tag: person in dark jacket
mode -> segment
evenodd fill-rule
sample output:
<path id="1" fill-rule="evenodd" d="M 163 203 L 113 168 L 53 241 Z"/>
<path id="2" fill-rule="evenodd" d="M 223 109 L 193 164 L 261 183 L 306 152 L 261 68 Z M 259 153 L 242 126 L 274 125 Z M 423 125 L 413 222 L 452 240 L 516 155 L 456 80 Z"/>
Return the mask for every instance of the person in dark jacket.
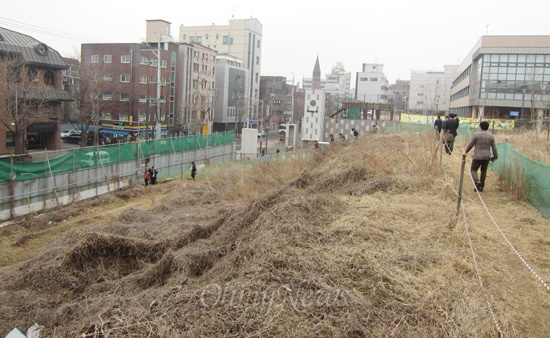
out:
<path id="1" fill-rule="evenodd" d="M 150 177 L 150 181 L 152 185 L 154 185 L 156 184 L 157 174 L 158 176 L 158 171 L 156 170 L 154 166 L 152 166 L 149 170 Z"/>
<path id="2" fill-rule="evenodd" d="M 437 116 L 437 118 L 434 122 L 434 128 L 436 129 L 438 136 L 441 132 L 442 126 L 442 121 L 440 116 Z"/>
<path id="3" fill-rule="evenodd" d="M 193 160 L 191 170 L 191 176 L 193 181 L 195 181 L 196 173 L 197 175 L 197 170 L 195 162 Z"/>
<path id="4" fill-rule="evenodd" d="M 489 161 L 494 161 L 498 158 L 498 154 L 494 136 L 488 133 L 489 124 L 486 120 L 479 123 L 480 131 L 475 134 L 465 149 L 464 154 L 465 155 L 475 146 L 470 172 L 475 184 L 475 190 L 481 192 L 484 188 L 487 170 Z M 477 172 L 481 168 L 479 179 Z"/>
<path id="5" fill-rule="evenodd" d="M 454 141 L 457 135 L 457 131 L 459 126 L 459 119 L 455 117 L 457 116 L 454 114 L 449 114 L 449 119 L 447 119 L 444 123 L 445 128 L 444 133 L 444 139 L 446 147 L 445 146 L 446 153 L 450 155 L 452 153 L 454 146 Z"/>

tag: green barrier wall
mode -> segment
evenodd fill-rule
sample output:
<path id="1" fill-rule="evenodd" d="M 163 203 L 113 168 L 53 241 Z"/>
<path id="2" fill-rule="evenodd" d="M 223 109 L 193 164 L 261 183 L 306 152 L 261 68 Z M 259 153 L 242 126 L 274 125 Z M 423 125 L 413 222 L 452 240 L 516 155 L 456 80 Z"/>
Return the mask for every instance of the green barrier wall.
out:
<path id="1" fill-rule="evenodd" d="M 497 144 L 498 155 L 498 160 L 491 164 L 491 169 L 506 180 L 517 183 L 523 184 L 529 202 L 546 218 L 550 218 L 550 165 L 535 161 L 525 156 L 514 149 L 507 143 L 503 142 Z"/>
<path id="2" fill-rule="evenodd" d="M 394 123 L 389 127 L 387 129 L 388 131 L 401 132 L 424 133 L 422 132 L 434 132 L 434 126 L 431 124 L 404 123 L 403 123 Z M 457 131 L 457 137 L 465 137 L 469 139 L 472 135 L 472 132 L 470 131 L 470 127 L 468 123 L 460 122 L 459 127 Z"/>
<path id="3" fill-rule="evenodd" d="M 183 138 L 176 138 L 153 140 L 146 142 L 129 143 L 76 149 L 70 153 L 46 161 L 26 163 L 22 162 L 0 161 L 0 183 L 9 181 L 11 176 L 16 181 L 22 181 L 35 178 L 97 166 L 137 160 L 153 156 L 187 151 L 204 148 L 208 145 L 213 147 L 234 143 L 234 133 L 232 132 L 214 134 L 200 135 Z"/>

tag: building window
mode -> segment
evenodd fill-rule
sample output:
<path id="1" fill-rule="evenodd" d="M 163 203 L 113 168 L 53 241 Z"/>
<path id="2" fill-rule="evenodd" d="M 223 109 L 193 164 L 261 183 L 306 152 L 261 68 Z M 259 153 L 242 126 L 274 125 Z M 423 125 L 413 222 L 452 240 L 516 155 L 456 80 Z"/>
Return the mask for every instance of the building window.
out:
<path id="1" fill-rule="evenodd" d="M 223 39 L 223 45 L 233 45 L 233 38 L 229 36 L 224 36 Z"/>
<path id="2" fill-rule="evenodd" d="M 161 68 L 167 68 L 167 61 L 165 60 L 161 60 Z"/>
<path id="3" fill-rule="evenodd" d="M 15 135 L 14 133 L 10 131 L 6 131 L 6 144 L 5 146 L 6 148 L 11 147 L 15 147 Z"/>
<path id="4" fill-rule="evenodd" d="M 129 114 L 120 113 L 119 116 L 119 121 L 127 121 L 125 122 L 129 121 Z"/>
<path id="5" fill-rule="evenodd" d="M 98 63 L 99 61 L 99 55 L 91 55 L 91 63 Z"/>
<path id="6" fill-rule="evenodd" d="M 121 55 L 121 63 L 130 63 L 131 61 L 131 56 L 129 55 Z"/>
<path id="7" fill-rule="evenodd" d="M 44 84 L 49 86 L 53 86 L 54 84 L 54 73 L 51 71 L 46 71 L 44 75 Z"/>
<path id="8" fill-rule="evenodd" d="M 130 74 L 121 74 L 120 77 L 120 82 L 126 83 L 130 82 Z"/>
<path id="9" fill-rule="evenodd" d="M 111 120 L 112 118 L 111 113 L 109 112 L 102 112 L 101 115 L 101 119 L 104 120 Z"/>
<path id="10" fill-rule="evenodd" d="M 139 83 L 142 84 L 146 84 L 147 82 L 147 76 L 141 75 L 139 77 Z"/>
<path id="11" fill-rule="evenodd" d="M 113 75 L 107 74 L 106 73 L 103 77 L 103 80 L 106 81 L 112 81 L 113 79 Z"/>
<path id="12" fill-rule="evenodd" d="M 103 99 L 104 101 L 108 101 L 112 100 L 112 94 L 113 96 L 112 92 L 107 92 L 103 94 Z"/>
<path id="13" fill-rule="evenodd" d="M 259 65 L 260 63 L 260 58 L 258 55 L 256 58 L 256 64 Z"/>
<path id="14" fill-rule="evenodd" d="M 147 101 L 147 96 L 143 94 L 140 94 L 139 97 L 139 102 L 142 103 L 148 102 Z"/>
<path id="15" fill-rule="evenodd" d="M 143 65 L 148 65 L 148 58 L 144 56 L 141 56 L 140 59 L 140 64 Z"/>
<path id="16" fill-rule="evenodd" d="M 112 61 L 112 55 L 104 55 L 104 63 L 111 63 Z"/>
<path id="17" fill-rule="evenodd" d="M 261 45 L 260 40 L 257 40 L 257 48 L 260 48 Z"/>
<path id="18" fill-rule="evenodd" d="M 120 96 L 120 101 L 129 101 L 130 95 L 126 93 L 121 93 Z"/>

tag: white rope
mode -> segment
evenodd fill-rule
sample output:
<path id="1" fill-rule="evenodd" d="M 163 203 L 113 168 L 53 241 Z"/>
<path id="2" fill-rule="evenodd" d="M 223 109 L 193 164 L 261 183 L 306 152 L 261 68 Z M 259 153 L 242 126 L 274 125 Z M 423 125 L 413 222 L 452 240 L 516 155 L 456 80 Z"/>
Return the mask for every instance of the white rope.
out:
<path id="1" fill-rule="evenodd" d="M 500 337 L 504 336 L 501 330 L 501 328 L 494 312 L 490 299 L 489 294 L 485 287 L 484 288 L 483 280 L 480 274 L 475 252 L 472 241 L 470 233 L 470 227 L 465 210 L 465 204 L 463 201 L 463 215 L 465 224 L 465 228 L 469 242 L 470 249 L 472 256 L 476 273 L 477 278 L 484 295 L 489 311 Z"/>
<path id="2" fill-rule="evenodd" d="M 517 256 L 520 260 L 535 277 L 543 286 L 546 290 L 546 291 L 550 292 L 550 287 L 537 273 L 530 265 L 526 260 L 518 251 L 512 244 L 497 223 L 490 212 L 480 193 L 476 190 L 479 198 L 486 212 L 501 235 L 510 248 Z M 473 179 L 470 174 L 471 181 L 473 182 Z"/>

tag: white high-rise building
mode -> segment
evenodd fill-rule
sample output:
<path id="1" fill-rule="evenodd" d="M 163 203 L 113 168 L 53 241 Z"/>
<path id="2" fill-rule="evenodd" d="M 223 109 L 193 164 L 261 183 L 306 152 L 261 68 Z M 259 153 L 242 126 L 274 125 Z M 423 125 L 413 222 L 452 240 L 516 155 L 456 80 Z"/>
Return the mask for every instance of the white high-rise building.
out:
<path id="1" fill-rule="evenodd" d="M 244 69 L 248 70 L 248 79 L 245 81 L 248 87 L 245 89 L 244 96 L 250 97 L 255 102 L 259 102 L 259 93 L 261 66 L 262 33 L 263 27 L 259 20 L 254 18 L 248 19 L 239 19 L 229 20 L 229 25 L 186 26 L 180 25 L 179 41 L 181 42 L 202 44 L 216 51 L 220 54 L 226 54 L 242 60 Z M 259 111 L 257 108 L 253 111 Z"/>
<path id="2" fill-rule="evenodd" d="M 408 112 L 420 114 L 439 115 L 447 115 L 450 108 L 450 97 L 452 78 L 453 74 L 458 67 L 457 65 L 445 65 L 443 71 L 427 71 L 415 70 L 411 71 L 410 90 L 408 100 Z"/>
<path id="3" fill-rule="evenodd" d="M 357 72 L 356 82 L 355 99 L 359 101 L 371 103 L 388 103 L 388 92 L 389 84 L 387 78 L 383 72 L 383 65 L 374 63 L 364 63 L 362 67 L 362 72 Z"/>

